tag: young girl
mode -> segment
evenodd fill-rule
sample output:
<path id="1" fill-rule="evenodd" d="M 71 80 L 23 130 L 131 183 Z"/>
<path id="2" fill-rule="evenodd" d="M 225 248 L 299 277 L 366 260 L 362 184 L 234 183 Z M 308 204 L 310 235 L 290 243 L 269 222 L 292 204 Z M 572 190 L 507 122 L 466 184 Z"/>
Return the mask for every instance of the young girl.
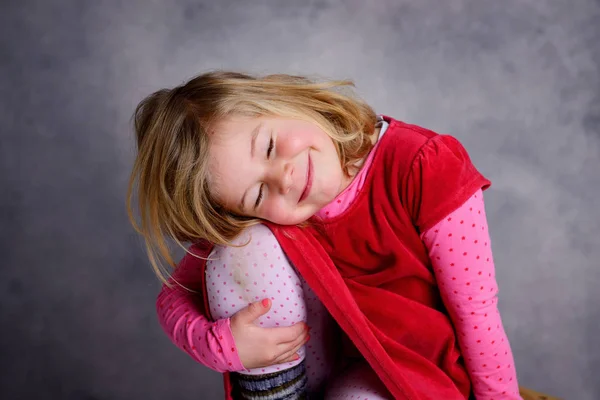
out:
<path id="1" fill-rule="evenodd" d="M 474 167 L 457 139 L 375 114 L 370 107 L 344 91 L 351 82 L 314 83 L 304 78 L 285 75 L 258 77 L 228 72 L 212 72 L 197 77 L 182 86 L 154 93 L 139 104 L 134 118 L 139 151 L 132 175 L 129 198 L 136 182 L 141 216 L 138 230 L 145 236 L 152 265 L 162 278 L 158 259 L 162 257 L 173 266 L 166 240 L 193 243 L 158 296 L 157 309 L 161 324 L 173 342 L 197 361 L 225 374 L 226 398 L 300 398 L 307 393 L 325 394 L 325 398 L 401 399 L 520 399 L 512 355 L 497 309 L 497 290 L 482 193 L 490 184 Z M 304 322 L 312 328 L 309 337 Z M 340 338 L 349 339 L 340 347 Z"/>

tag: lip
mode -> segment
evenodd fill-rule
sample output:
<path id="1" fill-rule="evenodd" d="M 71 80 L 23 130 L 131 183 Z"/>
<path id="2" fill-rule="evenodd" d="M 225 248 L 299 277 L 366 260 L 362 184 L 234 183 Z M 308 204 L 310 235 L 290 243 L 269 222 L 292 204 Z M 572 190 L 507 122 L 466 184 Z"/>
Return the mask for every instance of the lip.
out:
<path id="1" fill-rule="evenodd" d="M 306 184 L 304 190 L 301 195 L 298 201 L 299 203 L 306 199 L 310 193 L 311 187 L 312 187 L 313 175 L 313 167 L 311 158 L 310 153 L 308 154 L 307 171 Z"/>

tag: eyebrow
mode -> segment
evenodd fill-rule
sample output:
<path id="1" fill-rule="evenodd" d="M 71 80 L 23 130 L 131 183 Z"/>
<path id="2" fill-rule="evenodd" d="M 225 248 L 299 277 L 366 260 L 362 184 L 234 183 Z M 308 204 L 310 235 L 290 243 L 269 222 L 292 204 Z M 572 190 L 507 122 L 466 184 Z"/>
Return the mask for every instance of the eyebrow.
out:
<path id="1" fill-rule="evenodd" d="M 261 127 L 262 127 L 263 123 L 264 122 L 261 122 L 254 128 L 251 134 L 250 150 L 251 158 L 254 158 L 256 140 Z M 247 193 L 247 189 L 243 195 L 238 206 L 240 210 L 244 211 L 244 206 L 245 198 Z"/>

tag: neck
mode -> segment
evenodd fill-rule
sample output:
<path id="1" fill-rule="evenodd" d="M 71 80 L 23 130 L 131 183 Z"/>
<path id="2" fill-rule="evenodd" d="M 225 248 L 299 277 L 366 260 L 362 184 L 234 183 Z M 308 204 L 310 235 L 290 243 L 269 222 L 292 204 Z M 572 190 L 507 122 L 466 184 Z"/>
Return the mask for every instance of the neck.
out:
<path id="1" fill-rule="evenodd" d="M 348 187 L 354 178 L 358 173 L 361 169 L 367 157 L 369 156 L 370 152 L 368 152 L 362 159 L 358 161 L 353 165 L 349 167 L 349 171 L 344 180 L 343 185 L 342 191 L 347 187 Z M 381 127 L 376 127 L 374 133 L 370 137 L 371 142 L 373 147 L 377 143 L 381 129 Z"/>
<path id="2" fill-rule="evenodd" d="M 377 142 L 379 138 L 381 129 L 381 126 L 376 126 L 375 129 L 374 133 L 370 136 L 372 137 L 370 138 L 373 145 L 374 146 Z"/>

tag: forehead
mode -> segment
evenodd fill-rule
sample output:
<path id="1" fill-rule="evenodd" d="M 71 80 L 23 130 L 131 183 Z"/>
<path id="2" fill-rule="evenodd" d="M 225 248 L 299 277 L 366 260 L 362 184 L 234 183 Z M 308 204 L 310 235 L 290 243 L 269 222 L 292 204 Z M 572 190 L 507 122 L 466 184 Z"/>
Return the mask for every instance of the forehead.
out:
<path id="1" fill-rule="evenodd" d="M 240 138 L 245 135 L 249 135 L 256 124 L 260 123 L 260 117 L 232 116 L 215 123 L 212 127 L 210 141 L 217 144 L 233 138 Z"/>

